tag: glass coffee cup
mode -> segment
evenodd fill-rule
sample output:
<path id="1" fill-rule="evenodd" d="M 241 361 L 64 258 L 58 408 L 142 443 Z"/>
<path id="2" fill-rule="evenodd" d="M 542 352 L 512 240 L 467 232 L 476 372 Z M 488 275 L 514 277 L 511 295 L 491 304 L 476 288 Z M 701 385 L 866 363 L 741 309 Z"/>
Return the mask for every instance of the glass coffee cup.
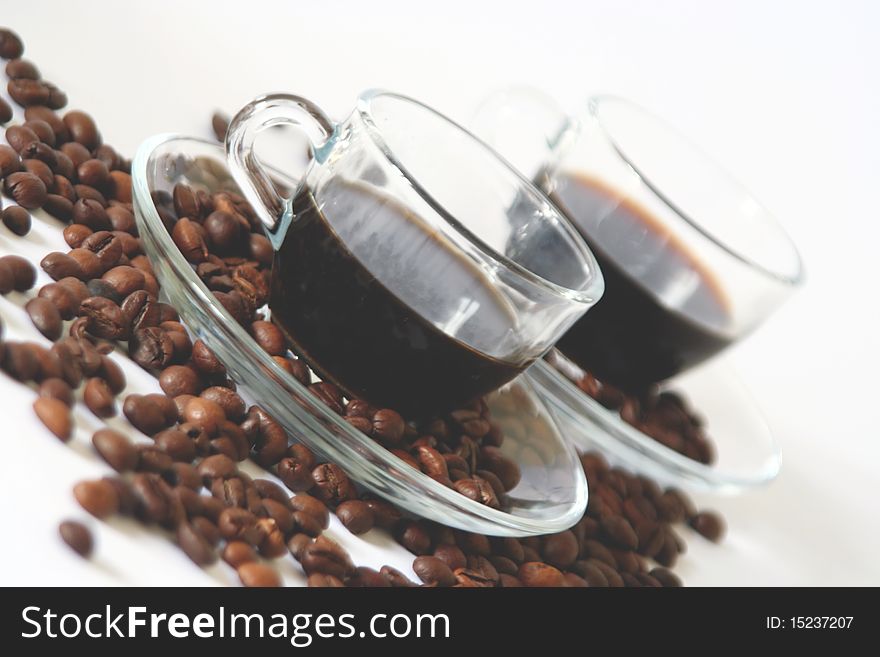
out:
<path id="1" fill-rule="evenodd" d="M 543 94 L 527 89 L 510 89 L 490 97 L 477 113 L 475 130 L 546 192 L 588 242 L 603 272 L 606 290 L 601 302 L 565 334 L 556 345 L 563 355 L 601 380 L 636 394 L 713 356 L 760 325 L 803 282 L 803 267 L 796 247 L 775 219 L 735 180 L 673 127 L 634 103 L 613 96 L 594 96 L 580 115 L 568 116 Z"/>
<path id="2" fill-rule="evenodd" d="M 602 295 L 603 278 L 588 246 L 545 195 L 478 139 L 441 114 L 412 99 L 382 90 L 362 93 L 352 114 L 335 124 L 313 103 L 296 95 L 276 94 L 260 97 L 242 109 L 230 124 L 226 142 L 228 162 L 238 184 L 264 222 L 274 253 L 269 307 L 274 321 L 313 368 L 346 395 L 413 415 L 450 409 L 502 386 L 543 355 Z M 296 191 L 288 197 L 279 193 L 253 150 L 256 136 L 264 129 L 281 123 L 300 127 L 311 143 L 312 159 Z"/>

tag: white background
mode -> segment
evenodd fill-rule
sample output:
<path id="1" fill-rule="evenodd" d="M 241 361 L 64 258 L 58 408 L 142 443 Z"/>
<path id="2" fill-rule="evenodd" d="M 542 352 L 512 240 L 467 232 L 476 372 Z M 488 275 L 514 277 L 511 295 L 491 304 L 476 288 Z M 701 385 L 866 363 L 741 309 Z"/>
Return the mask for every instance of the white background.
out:
<path id="1" fill-rule="evenodd" d="M 699 499 L 722 510 L 731 527 L 725 544 L 714 547 L 688 534 L 689 551 L 678 569 L 689 585 L 880 584 L 880 516 L 876 504 L 880 440 L 877 374 L 880 363 L 880 315 L 876 282 L 880 232 L 876 196 L 880 167 L 879 4 L 868 2 L 560 2 L 337 2 L 170 2 L 3 2 L 2 21 L 23 36 L 29 57 L 70 96 L 70 106 L 88 109 L 96 118 L 107 141 L 129 156 L 149 134 L 170 131 L 208 136 L 210 114 L 216 107 L 231 113 L 257 93 L 282 89 L 311 97 L 334 116 L 345 115 L 362 89 L 381 86 L 413 95 L 466 122 L 486 92 L 514 82 L 538 86 L 574 109 L 593 91 L 617 93 L 637 100 L 676 122 L 737 174 L 790 230 L 807 264 L 808 284 L 763 330 L 735 348 L 732 358 L 761 403 L 784 449 L 783 473 L 770 487 L 733 499 Z M 72 448 L 59 445 L 32 416 L 33 392 L 0 375 L 4 493 L 0 502 L 6 526 L 15 528 L 0 547 L 5 565 L 0 584 L 206 584 L 235 580 L 223 564 L 203 573 L 163 539 L 124 522 L 90 523 L 98 533 L 97 557 L 88 563 L 74 557 L 56 538 L 56 522 L 66 516 L 84 517 L 68 492 L 74 481 L 106 472 L 86 442 L 96 424 L 86 411 L 77 412 L 80 429 Z M 346 537 L 344 530 L 332 532 L 351 548 L 359 565 L 408 567 L 411 558 L 377 531 L 363 539 Z M 38 256 L 63 245 L 50 223 L 41 223 L 22 241 L 0 226 L 0 251 Z M 37 338 L 13 295 L 0 302 L 0 312 L 11 336 Z M 132 391 L 156 385 L 135 367 L 128 368 Z M 283 571 L 289 582 L 303 581 L 291 562 Z"/>

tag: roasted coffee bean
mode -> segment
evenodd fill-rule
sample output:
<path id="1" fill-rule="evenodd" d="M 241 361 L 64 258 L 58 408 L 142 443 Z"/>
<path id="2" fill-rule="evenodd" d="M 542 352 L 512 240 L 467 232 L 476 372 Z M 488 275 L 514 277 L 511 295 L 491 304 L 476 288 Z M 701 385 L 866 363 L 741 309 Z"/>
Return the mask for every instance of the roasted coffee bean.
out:
<path id="1" fill-rule="evenodd" d="M 298 493 L 289 499 L 289 503 L 292 510 L 296 513 L 304 514 L 314 519 L 319 529 L 326 529 L 329 525 L 329 511 L 324 503 L 318 499 L 306 493 Z"/>
<path id="2" fill-rule="evenodd" d="M 73 428 L 73 422 L 70 413 L 70 407 L 58 399 L 46 397 L 40 397 L 34 402 L 33 407 L 36 414 L 40 420 L 56 437 L 65 442 L 69 440 L 71 436 Z M 8 351 L 9 345 L 6 346 Z"/>
<path id="3" fill-rule="evenodd" d="M 121 393 L 124 390 L 126 383 L 125 375 L 119 365 L 112 359 L 108 356 L 102 355 L 100 361 L 100 365 L 97 373 L 103 378 L 114 395 Z"/>
<path id="4" fill-rule="evenodd" d="M 73 490 L 74 496 L 83 509 L 99 519 L 107 518 L 118 511 L 119 501 L 115 488 L 105 480 L 83 481 L 75 485 Z"/>
<path id="5" fill-rule="evenodd" d="M 176 536 L 178 544 L 185 554 L 198 566 L 205 566 L 215 562 L 217 558 L 217 554 L 207 539 L 189 523 L 185 522 L 181 522 L 178 526 Z"/>
<path id="6" fill-rule="evenodd" d="M 89 198 L 80 197 L 73 205 L 72 220 L 75 223 L 84 225 L 94 231 L 109 231 L 112 227 L 110 220 L 104 207 L 99 201 Z"/>
<path id="7" fill-rule="evenodd" d="M 0 177 L 4 178 L 12 174 L 23 170 L 23 165 L 17 151 L 10 146 L 3 144 L 0 147 Z"/>
<path id="8" fill-rule="evenodd" d="M 77 166 L 77 173 L 80 183 L 101 189 L 106 186 L 109 180 L 109 171 L 105 163 L 97 159 L 90 159 Z"/>
<path id="9" fill-rule="evenodd" d="M 293 517 L 293 513 L 286 502 L 282 502 L 272 499 L 262 499 L 260 504 L 262 509 L 259 515 L 272 519 L 280 532 L 286 536 L 292 533 L 296 527 L 296 523 Z"/>
<path id="10" fill-rule="evenodd" d="M 108 428 L 96 431 L 92 438 L 92 444 L 100 456 L 117 472 L 125 472 L 133 470 L 138 462 L 139 456 L 137 451 L 129 439 L 120 433 Z"/>
<path id="11" fill-rule="evenodd" d="M 225 140 L 228 129 L 229 121 L 225 116 L 218 112 L 215 112 L 212 116 L 211 125 L 212 123 L 212 129 L 217 140 L 223 143 Z"/>
<path id="12" fill-rule="evenodd" d="M 563 575 L 559 570 L 548 564 L 540 562 L 526 562 L 521 565 L 519 569 L 519 578 L 525 587 L 559 587 L 564 585 L 564 579 Z"/>
<path id="13" fill-rule="evenodd" d="M 201 380 L 199 375 L 190 367 L 178 365 L 171 365 L 163 370 L 159 376 L 159 384 L 165 394 L 171 397 L 176 397 L 183 394 L 196 395 L 201 391 Z"/>
<path id="14" fill-rule="evenodd" d="M 431 542 L 430 537 L 423 524 L 417 521 L 406 520 L 400 523 L 395 529 L 395 537 L 402 546 L 414 554 L 419 555 L 425 555 L 430 553 L 431 547 Z"/>
<path id="15" fill-rule="evenodd" d="M 5 178 L 4 183 L 6 193 L 12 197 L 21 207 L 28 209 L 35 209 L 41 207 L 47 199 L 47 190 L 45 184 L 35 175 L 29 172 L 18 172 L 11 174 Z"/>
<path id="16" fill-rule="evenodd" d="M 97 377 L 93 377 L 87 381 L 83 394 L 83 400 L 88 409 L 99 418 L 108 418 L 116 415 L 115 400 L 115 396 L 105 381 L 101 378 Z"/>
<path id="17" fill-rule="evenodd" d="M 390 566 L 386 565 L 379 570 L 381 576 L 387 580 L 391 587 L 402 588 L 414 587 L 415 583 L 413 582 L 398 570 Z"/>
<path id="18" fill-rule="evenodd" d="M 53 177 L 52 185 L 48 191 L 52 194 L 59 195 L 71 203 L 71 219 L 72 217 L 72 204 L 78 199 L 74 187 L 70 181 L 65 175 L 57 173 L 60 167 L 56 167 L 56 172 Z M 58 152 L 57 158 L 63 158 L 68 161 L 70 160 Z M 73 248 L 80 245 L 76 244 Z"/>
<path id="19" fill-rule="evenodd" d="M 443 457 L 437 450 L 431 447 L 422 446 L 417 448 L 416 452 L 422 471 L 434 478 L 443 478 L 448 477 L 448 472 L 446 460 Z M 476 497 L 470 499 L 478 499 L 479 493 Z"/>
<path id="20" fill-rule="evenodd" d="M 41 119 L 30 119 L 25 121 L 23 127 L 27 128 L 34 132 L 42 143 L 54 148 L 56 145 L 56 137 L 54 131 L 49 123 Z"/>
<path id="21" fill-rule="evenodd" d="M 222 554 L 223 560 L 232 567 L 237 569 L 244 564 L 257 562 L 258 557 L 252 546 L 243 541 L 234 540 L 228 542 L 224 548 Z"/>
<path id="22" fill-rule="evenodd" d="M 241 227 L 237 219 L 231 214 L 221 211 L 215 211 L 206 217 L 203 224 L 206 233 L 207 243 L 211 247 L 211 251 L 220 255 L 227 255 L 240 248 L 241 242 L 240 235 Z"/>
<path id="23" fill-rule="evenodd" d="M 125 298 L 109 283 L 100 279 L 93 279 L 88 281 L 86 285 L 90 296 L 95 297 L 102 297 L 108 299 L 116 304 L 120 304 Z"/>
<path id="24" fill-rule="evenodd" d="M 131 177 L 129 173 L 117 170 L 112 170 L 109 174 L 109 180 L 106 188 L 111 199 L 123 203 L 131 204 L 132 200 L 132 192 Z"/>
<path id="25" fill-rule="evenodd" d="M 172 238 L 178 248 L 188 261 L 195 264 L 202 262 L 207 258 L 208 251 L 201 233 L 201 227 L 189 219 L 184 217 L 178 220 L 174 226 L 172 232 Z"/>
<path id="26" fill-rule="evenodd" d="M 11 120 L 13 116 L 13 111 L 10 105 L 4 99 L 0 98 L 0 125 L 4 124 Z"/>
<path id="27" fill-rule="evenodd" d="M 359 500 L 350 500 L 344 502 L 337 507 L 336 514 L 339 519 L 342 523 L 351 533 L 356 535 L 365 533 L 373 528 L 374 522 L 373 513 L 368 504 Z"/>
<path id="28" fill-rule="evenodd" d="M 246 409 L 245 403 L 237 393 L 225 387 L 217 386 L 212 386 L 201 391 L 200 397 L 216 404 L 222 409 L 226 418 L 233 420 L 237 420 L 243 417 Z M 273 420 L 269 420 L 267 416 L 265 421 L 275 425 Z M 287 447 L 285 438 L 285 449 Z M 276 425 L 279 429 L 281 425 Z"/>
<path id="29" fill-rule="evenodd" d="M 377 439 L 391 443 L 397 443 L 402 439 L 405 427 L 404 421 L 401 415 L 392 409 L 378 409 L 372 417 L 372 436 Z"/>
<path id="30" fill-rule="evenodd" d="M 39 142 L 39 137 L 34 131 L 27 127 L 19 125 L 12 125 L 5 132 L 6 139 L 11 147 L 19 156 L 23 150 L 32 143 Z"/>
<path id="31" fill-rule="evenodd" d="M 225 414 L 220 406 L 212 401 L 200 398 L 194 398 L 187 403 L 184 414 L 186 422 L 199 426 L 208 434 L 214 434 L 222 422 L 226 420 Z"/>
<path id="32" fill-rule="evenodd" d="M 342 393 L 335 385 L 325 382 L 319 382 L 310 385 L 308 389 L 331 410 L 341 416 L 344 412 L 344 405 Z"/>
<path id="33" fill-rule="evenodd" d="M 19 152 L 26 170 L 30 171 L 39 177 L 47 189 L 53 185 L 54 181 L 54 170 L 57 166 L 57 158 L 55 154 L 55 150 L 50 146 L 39 141 L 32 142 Z M 37 161 L 42 166 L 36 165 Z"/>
<path id="34" fill-rule="evenodd" d="M 197 194 L 188 186 L 182 183 L 177 183 L 172 190 L 172 198 L 175 211 L 178 217 L 186 217 L 195 220 L 201 220 L 203 209 L 199 201 Z"/>
<path id="35" fill-rule="evenodd" d="M 490 588 L 495 586 L 495 582 L 480 573 L 464 568 L 458 568 L 454 573 L 456 580 L 455 587 L 478 588 Z"/>
<path id="36" fill-rule="evenodd" d="M 708 511 L 703 511 L 693 516 L 689 521 L 690 526 L 697 532 L 710 541 L 718 543 L 721 540 L 726 530 L 723 519 L 716 513 Z"/>
<path id="37" fill-rule="evenodd" d="M 225 368 L 202 340 L 197 340 L 193 343 L 192 354 L 192 361 L 194 366 L 202 373 L 209 376 L 223 376 L 226 372 Z"/>
<path id="38" fill-rule="evenodd" d="M 72 110 L 66 113 L 63 118 L 63 122 L 68 129 L 72 140 L 81 144 L 89 150 L 97 148 L 101 143 L 101 136 L 91 116 L 82 111 Z"/>
<path id="39" fill-rule="evenodd" d="M 128 333 L 128 328 L 125 316 L 119 306 L 109 299 L 102 297 L 88 297 L 80 303 L 79 314 L 87 319 L 86 328 L 91 334 L 97 337 L 112 340 L 124 339 Z M 134 336 L 132 340 L 136 348 L 140 345 Z M 130 342 L 129 349 L 131 353 L 133 349 Z"/>
<path id="40" fill-rule="evenodd" d="M 79 265 L 82 272 L 82 277 L 87 280 L 99 277 L 103 273 L 104 268 L 97 255 L 93 252 L 85 248 L 80 247 L 72 250 L 68 253 L 69 257 L 76 261 Z"/>
<path id="41" fill-rule="evenodd" d="M 257 562 L 247 562 L 238 567 L 237 571 L 241 582 L 245 587 L 254 588 L 273 588 L 282 586 L 282 580 L 276 571 L 268 565 Z"/>
<path id="42" fill-rule="evenodd" d="M 310 588 L 340 588 L 346 586 L 340 578 L 334 576 L 321 573 L 314 573 L 308 576 L 306 585 Z M 361 583 L 365 576 L 361 574 L 356 583 L 350 580 L 348 586 L 382 586 L 382 584 L 374 583 L 374 580 L 366 580 L 371 583 Z M 377 572 L 376 577 L 386 586 L 391 586 Z M 357 573 L 354 577 L 358 577 Z"/>
<path id="43" fill-rule="evenodd" d="M 114 231 L 121 231 L 135 235 L 137 234 L 137 227 L 133 213 L 125 207 L 117 205 L 112 205 L 106 209 L 108 218 Z"/>
<path id="44" fill-rule="evenodd" d="M 38 177 L 46 187 L 48 192 L 54 184 L 54 175 L 52 171 L 46 163 L 40 159 L 32 159 L 33 155 L 23 153 L 24 158 L 22 163 L 24 170 Z M 29 146 L 26 150 L 38 143 L 35 142 Z M 41 144 L 39 146 L 45 146 Z"/>
<path id="45" fill-rule="evenodd" d="M 24 46 L 19 36 L 13 31 L 7 28 L 0 28 L 0 56 L 4 59 L 12 60 L 20 58 L 24 50 Z"/>
<path id="46" fill-rule="evenodd" d="M 79 300 L 71 290 L 64 286 L 57 283 L 52 283 L 42 287 L 38 293 L 38 297 L 48 300 L 57 310 L 62 320 L 68 320 L 75 316 L 79 309 Z"/>
<path id="47" fill-rule="evenodd" d="M 73 403 L 73 392 L 70 386 L 61 378 L 47 378 L 40 383 L 38 393 L 41 398 L 48 398 L 55 399 L 70 407 Z"/>
<path id="48" fill-rule="evenodd" d="M 542 543 L 541 552 L 546 562 L 561 569 L 567 569 L 574 563 L 578 556 L 579 552 L 579 548 L 578 543 L 574 535 L 571 531 L 565 531 L 545 536 Z"/>
<path id="49" fill-rule="evenodd" d="M 132 490 L 137 500 L 136 514 L 145 522 L 157 523 L 167 527 L 173 526 L 185 514 L 181 503 L 174 497 L 173 492 L 166 482 L 156 473 L 137 473 L 132 479 Z"/>
<path id="50" fill-rule="evenodd" d="M 51 252 L 42 259 L 40 263 L 41 268 L 54 280 L 58 281 L 63 278 L 74 277 L 80 279 L 84 277 L 83 271 L 78 262 L 66 254 L 58 252 Z"/>
<path id="51" fill-rule="evenodd" d="M 402 517 L 401 512 L 391 504 L 382 500 L 374 499 L 364 500 L 373 512 L 375 525 L 383 529 L 390 530 L 399 522 Z"/>
<path id="52" fill-rule="evenodd" d="M 198 471 L 204 482 L 207 484 L 212 480 L 218 478 L 224 479 L 238 475 L 238 468 L 235 462 L 227 456 L 221 454 L 217 454 L 205 458 L 198 464 Z"/>
<path id="53" fill-rule="evenodd" d="M 158 433 L 154 438 L 155 445 L 159 448 L 175 461 L 189 463 L 196 457 L 196 450 L 194 442 L 183 432 L 174 428 L 169 428 Z"/>
<path id="54" fill-rule="evenodd" d="M 325 503 L 338 504 L 357 497 L 356 489 L 344 471 L 334 463 L 323 463 L 313 469 L 312 476 L 315 486 L 311 489 L 313 494 Z"/>
<path id="55" fill-rule="evenodd" d="M 413 563 L 413 570 L 416 574 L 425 584 L 433 586 L 446 587 L 453 586 L 457 581 L 456 576 L 448 564 L 439 558 L 430 556 L 420 556 L 415 559 Z"/>
<path id="56" fill-rule="evenodd" d="M 121 265 L 114 267 L 102 275 L 102 280 L 112 285 L 123 299 L 130 294 L 143 288 L 145 279 L 144 273 L 134 267 Z M 121 252 L 121 245 L 118 250 Z"/>
<path id="57" fill-rule="evenodd" d="M 633 550 L 637 549 L 638 545 L 638 537 L 629 522 L 621 516 L 608 516 L 600 520 L 600 526 L 612 543 L 612 544 L 626 549 Z"/>
<path id="58" fill-rule="evenodd" d="M 347 552 L 339 544 L 325 536 L 321 535 L 304 548 L 300 562 L 306 574 L 321 573 L 334 576 L 343 579 L 354 572 L 354 566 Z"/>
<path id="59" fill-rule="evenodd" d="M 283 335 L 278 327 L 270 322 L 258 321 L 253 323 L 251 327 L 254 338 L 261 348 L 271 355 L 278 356 L 283 355 L 286 351 L 286 343 Z"/>
<path id="60" fill-rule="evenodd" d="M 264 533 L 257 525 L 257 519 L 255 515 L 246 509 L 238 507 L 228 507 L 222 511 L 218 519 L 218 527 L 222 536 L 228 540 L 243 540 L 256 547 L 264 537 Z"/>
<path id="61" fill-rule="evenodd" d="M 137 446 L 139 457 L 138 463 L 136 467 L 136 471 L 141 472 L 148 472 L 162 474 L 170 470 L 173 464 L 173 459 L 159 447 L 155 445 L 146 444 L 142 444 Z"/>
<path id="62" fill-rule="evenodd" d="M 56 307 L 47 299 L 38 296 L 29 300 L 25 308 L 33 324 L 42 335 L 52 341 L 56 340 L 61 337 L 62 329 L 62 319 L 60 314 Z"/>
<path id="63" fill-rule="evenodd" d="M 433 556 L 442 561 L 453 571 L 460 568 L 465 568 L 467 565 L 467 559 L 463 551 L 457 546 L 453 544 L 441 544 L 434 549 Z"/>
<path id="64" fill-rule="evenodd" d="M 59 528 L 59 533 L 63 541 L 78 554 L 87 559 L 91 554 L 94 544 L 91 532 L 85 525 L 77 521 L 68 520 L 60 523 Z"/>
<path id="65" fill-rule="evenodd" d="M 0 294 L 4 295 L 10 293 L 14 288 L 14 277 L 12 269 L 7 263 L 0 262 Z"/>
<path id="66" fill-rule="evenodd" d="M 161 370 L 170 364 L 174 354 L 174 346 L 169 336 L 164 331 L 157 327 L 138 328 L 133 332 L 128 344 L 128 352 L 132 360 L 142 367 L 149 370 Z M 120 316 L 124 319 L 120 309 Z"/>
<path id="67" fill-rule="evenodd" d="M 23 208 L 19 206 L 10 206 L 2 210 L 2 222 L 10 231 L 19 236 L 23 236 L 27 235 L 31 228 L 31 218 L 29 213 Z"/>
<path id="68" fill-rule="evenodd" d="M 19 58 L 10 60 L 7 64 L 5 70 L 8 77 L 12 79 L 24 78 L 25 79 L 39 80 L 41 76 L 39 70 L 31 61 Z"/>
<path id="69" fill-rule="evenodd" d="M 68 199 L 60 195 L 49 193 L 42 207 L 50 215 L 64 222 L 68 221 L 72 218 L 73 208 L 73 203 Z"/>
<path id="70" fill-rule="evenodd" d="M 143 395 L 133 394 L 126 397 L 123 404 L 123 413 L 133 426 L 147 435 L 153 435 L 171 424 L 175 419 L 168 420 L 166 408 L 158 400 L 159 395 Z"/>

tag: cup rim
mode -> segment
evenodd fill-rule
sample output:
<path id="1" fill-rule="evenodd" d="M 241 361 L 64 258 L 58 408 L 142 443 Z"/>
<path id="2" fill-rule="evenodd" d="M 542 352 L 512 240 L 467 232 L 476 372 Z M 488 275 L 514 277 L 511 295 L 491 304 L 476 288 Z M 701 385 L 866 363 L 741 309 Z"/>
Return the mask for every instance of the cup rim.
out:
<path id="1" fill-rule="evenodd" d="M 612 94 L 602 94 L 589 97 L 587 111 L 617 154 L 633 171 L 645 188 L 662 204 L 706 238 L 731 256 L 753 269 L 779 282 L 794 287 L 801 285 L 805 278 L 805 270 L 802 256 L 793 240 L 780 222 L 750 191 L 746 186 L 694 141 L 667 120 L 637 103 L 626 98 Z M 620 103 L 650 118 L 701 158 L 705 166 L 712 169 L 720 180 L 737 191 L 761 209 L 764 219 L 775 227 L 794 257 L 795 271 L 789 274 L 761 264 L 742 251 L 735 248 L 719 237 L 686 212 L 658 187 L 627 154 L 600 115 L 600 107 L 609 103 Z M 583 127 L 575 122 L 577 131 Z"/>
<path id="2" fill-rule="evenodd" d="M 388 163 L 400 173 L 418 195 L 456 231 L 486 257 L 534 285 L 559 297 L 591 307 L 600 299 L 604 291 L 604 278 L 595 256 L 583 238 L 565 218 L 560 209 L 539 189 L 493 148 L 460 124 L 428 105 L 403 94 L 377 88 L 364 91 L 358 96 L 356 110 L 367 128 L 366 132 Z M 494 156 L 514 182 L 543 201 L 554 216 L 553 225 L 566 235 L 587 267 L 588 272 L 585 285 L 579 289 L 570 288 L 547 279 L 502 254 L 469 229 L 446 209 L 419 181 L 396 156 L 382 135 L 382 131 L 373 121 L 372 101 L 381 97 L 387 97 L 415 105 L 464 134 Z"/>

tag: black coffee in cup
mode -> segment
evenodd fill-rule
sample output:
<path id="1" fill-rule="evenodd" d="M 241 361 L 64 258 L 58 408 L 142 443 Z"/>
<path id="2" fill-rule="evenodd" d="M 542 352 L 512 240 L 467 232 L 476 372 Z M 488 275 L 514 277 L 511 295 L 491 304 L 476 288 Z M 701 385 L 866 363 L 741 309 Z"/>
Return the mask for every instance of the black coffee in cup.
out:
<path id="1" fill-rule="evenodd" d="M 604 381 L 635 393 L 668 378 L 716 353 L 731 342 L 729 302 L 715 277 L 681 241 L 664 228 L 662 222 L 645 208 L 617 194 L 599 181 L 584 175 L 555 172 L 551 186 L 539 179 L 539 185 L 548 190 L 555 203 L 569 218 L 590 245 L 604 275 L 606 292 L 595 308 L 575 323 L 556 345 L 563 354 Z"/>
<path id="2" fill-rule="evenodd" d="M 335 176 L 315 193 L 304 184 L 278 227 L 285 235 L 273 264 L 270 305 L 273 321 L 284 331 L 299 353 L 325 379 L 338 385 L 348 397 L 362 398 L 377 406 L 391 406 L 409 414 L 447 410 L 492 391 L 526 368 L 533 361 L 505 351 L 505 344 L 515 344 L 516 316 L 507 301 L 495 291 L 487 274 L 414 213 L 392 197 L 361 181 L 348 181 Z"/>

